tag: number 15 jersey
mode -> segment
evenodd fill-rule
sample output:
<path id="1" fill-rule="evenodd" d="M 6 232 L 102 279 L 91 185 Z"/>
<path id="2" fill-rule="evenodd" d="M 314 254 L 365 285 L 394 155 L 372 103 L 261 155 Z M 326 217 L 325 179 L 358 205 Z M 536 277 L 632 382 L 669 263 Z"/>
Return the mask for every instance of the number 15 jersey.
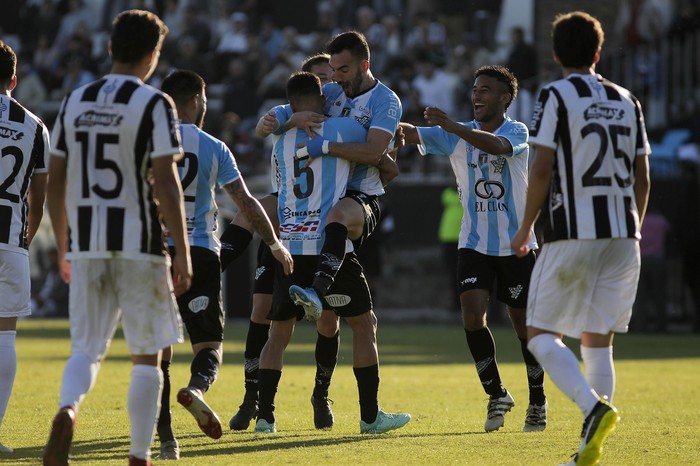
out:
<path id="1" fill-rule="evenodd" d="M 73 91 L 63 101 L 52 135 L 52 155 L 66 158 L 67 176 L 66 207 L 69 230 L 69 259 L 86 258 L 109 258 L 116 257 L 162 261 L 166 250 L 162 228 L 148 175 L 152 158 L 182 154 L 175 110 L 170 99 L 160 91 L 143 83 L 136 77 L 126 75 L 110 74 L 103 78 Z"/>
<path id="2" fill-rule="evenodd" d="M 534 109 L 530 132 L 530 144 L 554 149 L 556 155 L 547 203 L 547 218 L 543 235 L 544 242 L 568 239 L 639 238 L 639 217 L 634 194 L 634 174 L 635 158 L 650 153 L 642 111 L 638 101 L 625 89 L 597 75 L 574 74 L 549 84 L 542 89 Z"/>

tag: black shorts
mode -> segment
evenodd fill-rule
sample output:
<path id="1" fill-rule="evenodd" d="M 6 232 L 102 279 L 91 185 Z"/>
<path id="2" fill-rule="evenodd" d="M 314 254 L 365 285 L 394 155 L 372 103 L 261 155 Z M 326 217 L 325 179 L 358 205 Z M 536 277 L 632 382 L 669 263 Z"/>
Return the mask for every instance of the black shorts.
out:
<path id="1" fill-rule="evenodd" d="M 526 308 L 531 273 L 535 262 L 535 252 L 531 251 L 525 258 L 519 258 L 515 255 L 509 256 L 491 256 L 482 254 L 474 250 L 462 248 L 458 250 L 458 289 L 460 294 L 465 291 L 473 289 L 482 289 L 491 291 L 495 280 L 497 281 L 497 296 L 500 301 L 513 308 Z"/>
<path id="2" fill-rule="evenodd" d="M 189 290 L 177 298 L 177 302 L 180 314 L 192 344 L 212 341 L 223 342 L 225 317 L 222 305 L 221 292 L 221 268 L 219 256 L 215 252 L 203 247 L 191 246 L 190 251 L 193 269 L 193 275 L 192 284 Z"/>
<path id="3" fill-rule="evenodd" d="M 273 288 L 275 273 L 275 263 L 277 262 L 273 255 L 268 245 L 261 241 L 260 242 L 257 254 L 257 261 L 254 279 L 253 290 L 253 294 L 273 294 Z"/>
<path id="4" fill-rule="evenodd" d="M 368 285 L 359 262 L 354 252 L 346 254 L 343 263 L 336 277 L 325 298 L 324 309 L 333 310 L 339 317 L 351 317 L 363 314 L 372 309 L 372 302 Z M 289 296 L 289 286 L 296 285 L 309 288 L 312 284 L 318 261 L 318 256 L 308 256 L 294 255 L 294 273 L 284 276 L 281 264 L 275 265 L 275 282 L 272 309 L 266 317 L 270 320 L 282 321 L 294 318 L 301 319 L 304 315 L 303 307 L 294 304 Z"/>
<path id="5" fill-rule="evenodd" d="M 350 198 L 362 206 L 364 213 L 364 225 L 361 237 L 356 240 L 352 241 L 354 246 L 355 250 L 359 250 L 362 245 L 369 236 L 370 236 L 377 226 L 381 218 L 381 210 L 378 195 L 370 195 L 357 191 L 348 190 L 343 198 Z"/>

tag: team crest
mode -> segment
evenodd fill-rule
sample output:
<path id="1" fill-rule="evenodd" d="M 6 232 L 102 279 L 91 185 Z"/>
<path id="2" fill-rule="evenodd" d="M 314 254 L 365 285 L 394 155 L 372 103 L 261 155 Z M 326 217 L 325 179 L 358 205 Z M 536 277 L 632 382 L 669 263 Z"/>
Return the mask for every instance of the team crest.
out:
<path id="1" fill-rule="evenodd" d="M 497 156 L 495 159 L 490 162 L 493 167 L 495 173 L 502 173 L 504 165 L 505 165 L 505 158 L 501 156 Z"/>
<path id="2" fill-rule="evenodd" d="M 190 311 L 194 313 L 198 313 L 204 310 L 208 307 L 209 302 L 209 298 L 206 296 L 200 296 L 193 299 L 188 303 L 188 307 Z"/>
<path id="3" fill-rule="evenodd" d="M 524 288 L 520 285 L 515 286 L 517 287 L 509 287 L 509 290 L 511 294 L 511 298 L 513 299 L 517 299 L 521 293 L 523 289 Z"/>

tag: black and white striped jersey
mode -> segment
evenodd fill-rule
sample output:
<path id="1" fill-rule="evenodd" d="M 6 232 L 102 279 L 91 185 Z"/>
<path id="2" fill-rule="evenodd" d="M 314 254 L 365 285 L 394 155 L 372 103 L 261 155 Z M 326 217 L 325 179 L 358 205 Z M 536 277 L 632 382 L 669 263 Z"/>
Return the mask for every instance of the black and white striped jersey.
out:
<path id="1" fill-rule="evenodd" d="M 27 199 L 31 178 L 34 173 L 46 173 L 48 168 L 49 140 L 49 133 L 41 120 L 8 95 L 0 94 L 0 249 L 9 250 L 28 254 L 26 240 L 28 207 Z"/>
<path id="2" fill-rule="evenodd" d="M 572 74 L 566 78 L 547 84 L 540 92 L 534 111 L 530 131 L 530 144 L 555 149 L 556 155 L 546 208 L 547 220 L 543 237 L 544 242 L 568 239 L 626 238 L 639 238 L 639 218 L 633 190 L 635 180 L 634 171 L 636 156 L 647 156 L 650 152 L 641 106 L 629 91 L 597 75 Z"/>
<path id="3" fill-rule="evenodd" d="M 139 259 L 162 260 L 166 249 L 163 232 L 148 176 L 152 158 L 182 154 L 176 112 L 169 97 L 133 76 L 111 74 L 74 91 L 63 100 L 52 136 L 52 155 L 66 158 L 67 174 L 66 207 L 69 230 L 69 247 L 68 258 L 104 258 L 117 257 Z"/>

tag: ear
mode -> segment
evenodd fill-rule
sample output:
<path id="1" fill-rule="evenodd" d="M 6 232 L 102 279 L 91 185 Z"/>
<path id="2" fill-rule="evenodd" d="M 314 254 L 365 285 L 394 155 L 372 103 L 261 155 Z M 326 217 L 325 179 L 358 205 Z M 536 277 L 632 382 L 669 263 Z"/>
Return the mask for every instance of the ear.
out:
<path id="1" fill-rule="evenodd" d="M 112 43 L 111 38 L 108 42 L 107 48 L 108 50 L 108 54 L 111 58 L 112 54 Z"/>
<path id="2" fill-rule="evenodd" d="M 369 69 L 369 60 L 363 60 L 362 63 L 362 69 L 365 74 Z"/>
<path id="3" fill-rule="evenodd" d="M 560 64 L 561 64 L 561 62 L 559 58 L 556 54 L 553 53 L 553 59 L 555 63 Z"/>
<path id="4" fill-rule="evenodd" d="M 599 59 L 600 59 L 601 49 L 599 48 L 596 52 L 594 56 L 593 63 L 594 65 L 598 63 Z"/>
<path id="5" fill-rule="evenodd" d="M 11 91 L 16 87 L 17 83 L 17 77 L 15 74 L 12 78 L 10 85 L 8 90 Z"/>

